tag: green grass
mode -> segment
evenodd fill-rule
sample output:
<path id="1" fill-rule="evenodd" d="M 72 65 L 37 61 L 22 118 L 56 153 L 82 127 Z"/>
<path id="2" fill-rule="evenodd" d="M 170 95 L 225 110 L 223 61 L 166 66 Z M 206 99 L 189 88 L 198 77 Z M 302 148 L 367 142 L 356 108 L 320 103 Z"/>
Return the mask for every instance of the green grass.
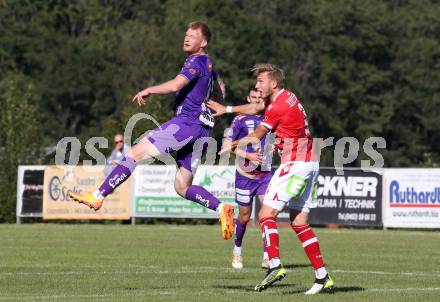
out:
<path id="1" fill-rule="evenodd" d="M 439 301 L 440 289 L 440 233 L 419 231 L 341 230 L 315 229 L 321 244 L 321 250 L 336 283 L 336 293 L 307 297 L 302 293 L 313 284 L 313 272 L 293 231 L 288 228 L 281 228 L 281 256 L 288 273 L 285 279 L 262 293 L 253 292 L 253 288 L 264 276 L 264 271 L 259 268 L 261 261 L 261 236 L 257 228 L 248 228 L 244 244 L 245 269 L 236 272 L 230 269 L 232 242 L 221 239 L 218 226 L 137 225 L 79 225 L 30 224 L 26 225 L 0 225 L 0 301 L 176 301 L 366 301 Z"/>

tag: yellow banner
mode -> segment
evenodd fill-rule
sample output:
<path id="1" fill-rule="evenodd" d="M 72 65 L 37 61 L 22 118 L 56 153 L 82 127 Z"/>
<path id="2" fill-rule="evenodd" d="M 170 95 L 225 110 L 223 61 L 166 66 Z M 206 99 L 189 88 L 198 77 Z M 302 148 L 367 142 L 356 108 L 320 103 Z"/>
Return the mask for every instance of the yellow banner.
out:
<path id="1" fill-rule="evenodd" d="M 95 211 L 82 204 L 75 203 L 67 194 L 70 190 L 79 193 L 96 191 L 105 179 L 104 166 L 67 166 L 59 168 L 55 167 L 46 167 L 44 175 L 43 210 L 43 219 L 102 219 L 125 220 L 130 218 L 131 190 L 131 179 L 127 180 L 105 199 L 102 207 L 99 211 Z"/>

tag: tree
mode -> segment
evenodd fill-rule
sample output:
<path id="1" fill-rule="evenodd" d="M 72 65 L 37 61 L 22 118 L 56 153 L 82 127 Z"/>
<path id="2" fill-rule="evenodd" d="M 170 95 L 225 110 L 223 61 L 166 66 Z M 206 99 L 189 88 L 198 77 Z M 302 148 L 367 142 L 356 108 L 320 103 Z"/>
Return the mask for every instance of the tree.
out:
<path id="1" fill-rule="evenodd" d="M 0 141 L 2 142 L 0 156 L 0 161 L 2 164 L 2 177 L 0 181 L 0 222 L 10 222 L 14 221 L 15 214 L 16 178 L 18 165 L 32 163 L 36 164 L 41 162 L 42 154 L 41 146 L 43 132 L 38 105 L 41 100 L 34 83 L 31 78 L 18 74 L 10 74 L 5 75 L 0 83 L 0 101 L 1 105 L 0 118 Z"/>

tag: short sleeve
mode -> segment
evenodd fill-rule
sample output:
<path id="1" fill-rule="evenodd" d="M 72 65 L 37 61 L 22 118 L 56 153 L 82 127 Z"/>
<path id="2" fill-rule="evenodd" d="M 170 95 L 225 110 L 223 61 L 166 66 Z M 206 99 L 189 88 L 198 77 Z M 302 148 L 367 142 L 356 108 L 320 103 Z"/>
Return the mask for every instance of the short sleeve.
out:
<path id="1" fill-rule="evenodd" d="M 270 130 L 272 130 L 276 128 L 283 115 L 279 107 L 277 106 L 269 105 L 264 114 L 264 117 L 261 123 L 264 126 Z"/>
<path id="2" fill-rule="evenodd" d="M 225 134 L 225 138 L 226 138 L 233 141 L 238 139 L 239 134 L 241 130 L 241 120 L 238 115 L 233 120 L 229 129 Z"/>
<path id="3" fill-rule="evenodd" d="M 181 70 L 180 75 L 182 75 L 187 78 L 190 82 L 195 79 L 199 77 L 201 73 L 201 68 L 199 63 L 196 58 L 191 58 L 190 56 L 185 62 Z"/>

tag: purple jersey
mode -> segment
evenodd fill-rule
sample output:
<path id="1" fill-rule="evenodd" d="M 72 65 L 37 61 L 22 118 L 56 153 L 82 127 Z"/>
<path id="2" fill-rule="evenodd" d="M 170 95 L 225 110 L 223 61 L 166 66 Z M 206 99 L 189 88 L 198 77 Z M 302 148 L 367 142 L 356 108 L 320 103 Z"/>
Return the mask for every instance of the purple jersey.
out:
<path id="1" fill-rule="evenodd" d="M 183 166 L 188 170 L 194 172 L 201 158 L 204 147 L 204 145 L 194 145 L 199 138 L 205 138 L 209 137 L 212 126 L 201 120 L 206 120 L 206 116 L 203 114 L 204 119 L 200 119 L 202 112 L 207 113 L 210 117 L 210 110 L 206 107 L 205 103 L 211 95 L 213 90 L 213 83 L 216 79 L 217 75 L 212 69 L 212 63 L 208 55 L 202 54 L 196 54 L 188 56 L 181 70 L 180 74 L 188 79 L 189 83 L 177 93 L 175 100 L 176 117 L 149 132 L 148 138 L 156 147 L 160 153 L 170 153 L 177 150 L 176 156 L 178 167 Z"/>
<path id="2" fill-rule="evenodd" d="M 187 57 L 181 70 L 180 74 L 188 79 L 189 83 L 177 93 L 174 106 L 177 116 L 185 117 L 191 120 L 196 120 L 199 124 L 203 123 L 199 119 L 200 114 L 204 111 L 210 112 L 205 103 L 209 98 L 212 92 L 215 73 L 212 68 L 212 64 L 211 60 L 207 54 L 194 54 Z"/>
<path id="3" fill-rule="evenodd" d="M 254 132 L 255 130 L 260 124 L 263 119 L 263 115 L 237 115 L 234 119 L 228 132 L 226 135 L 226 138 L 232 140 L 232 141 L 241 139 L 250 134 Z M 271 171 L 271 166 L 269 162 L 262 167 L 257 168 L 258 171 Z M 265 138 L 263 138 L 260 145 L 260 152 L 263 152 L 267 146 L 266 145 Z M 254 148 L 250 145 L 246 147 L 246 152 L 255 152 Z"/>
<path id="4" fill-rule="evenodd" d="M 233 141 L 241 139 L 250 134 L 254 132 L 261 122 L 264 116 L 258 115 L 237 115 L 233 120 L 230 129 L 229 133 L 227 133 L 227 138 Z M 247 152 L 255 152 L 251 146 L 247 146 Z"/>
<path id="5" fill-rule="evenodd" d="M 250 178 L 240 173 L 237 167 L 236 177 L 235 179 L 236 203 L 242 206 L 251 206 L 255 196 L 264 195 L 270 182 L 272 176 L 270 162 L 263 167 L 257 167 L 256 171 L 250 173 L 254 178 Z M 248 116 L 239 115 L 234 118 L 231 127 L 225 137 L 233 141 L 241 139 L 254 132 L 259 125 L 263 118 L 263 116 L 257 115 L 246 115 Z M 261 143 L 261 150 L 267 147 L 265 143 L 265 139 L 263 139 Z M 248 152 L 255 152 L 252 146 L 248 146 L 246 150 Z M 247 161 L 239 163 L 239 165 L 247 166 Z M 259 172 L 264 171 L 266 172 Z"/>

